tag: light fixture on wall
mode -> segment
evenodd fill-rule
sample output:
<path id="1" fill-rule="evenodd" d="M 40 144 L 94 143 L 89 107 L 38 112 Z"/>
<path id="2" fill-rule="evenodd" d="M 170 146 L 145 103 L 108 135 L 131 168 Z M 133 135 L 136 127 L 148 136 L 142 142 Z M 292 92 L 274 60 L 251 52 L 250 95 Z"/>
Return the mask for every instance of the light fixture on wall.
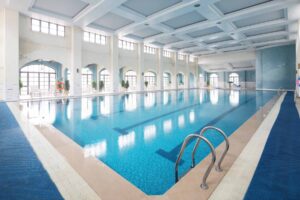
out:
<path id="1" fill-rule="evenodd" d="M 76 69 L 77 73 L 79 73 L 79 69 L 78 68 Z"/>

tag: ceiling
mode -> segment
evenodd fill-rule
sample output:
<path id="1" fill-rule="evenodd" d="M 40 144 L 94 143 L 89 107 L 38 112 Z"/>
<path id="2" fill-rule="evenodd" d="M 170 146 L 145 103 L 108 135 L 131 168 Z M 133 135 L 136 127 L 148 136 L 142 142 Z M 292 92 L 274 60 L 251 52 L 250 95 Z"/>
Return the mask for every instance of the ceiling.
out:
<path id="1" fill-rule="evenodd" d="M 198 56 L 221 54 L 228 52 L 247 51 L 279 45 L 291 43 L 295 42 L 297 31 L 297 21 L 300 17 L 299 10 L 291 9 L 300 4 L 300 0 L 150 0 L 40 0 L 23 0 L 21 4 L 19 0 L 10 0 L 6 1 L 9 6 L 15 8 L 26 15 L 31 16 L 35 14 L 42 16 L 49 16 L 64 21 L 65 23 L 106 32 L 108 34 L 116 34 L 121 37 L 136 41 L 143 41 L 147 44 Z"/>

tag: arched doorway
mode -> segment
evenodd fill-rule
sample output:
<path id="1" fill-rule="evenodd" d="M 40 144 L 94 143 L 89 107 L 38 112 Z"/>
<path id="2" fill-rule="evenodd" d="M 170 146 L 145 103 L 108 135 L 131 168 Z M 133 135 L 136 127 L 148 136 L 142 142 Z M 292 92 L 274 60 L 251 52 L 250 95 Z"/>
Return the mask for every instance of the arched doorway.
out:
<path id="1" fill-rule="evenodd" d="M 148 71 L 150 72 L 145 72 L 144 75 L 144 82 L 146 89 L 155 89 L 156 83 L 156 74 L 154 72 Z M 146 85 L 147 82 L 147 87 Z"/>
<path id="2" fill-rule="evenodd" d="M 82 93 L 91 93 L 92 91 L 92 85 L 93 77 L 93 73 L 88 67 L 82 69 Z"/>
<path id="3" fill-rule="evenodd" d="M 61 80 L 61 64 L 53 61 L 33 61 L 26 65 L 21 68 L 19 72 L 20 82 L 22 86 L 20 92 L 20 96 L 23 97 L 29 96 L 32 97 L 38 96 L 39 97 L 55 96 L 56 86 L 56 82 L 57 80 Z"/>
<path id="4" fill-rule="evenodd" d="M 135 71 L 131 70 L 130 70 L 126 72 L 125 75 L 125 82 L 127 82 L 128 80 L 129 86 L 129 88 L 127 89 L 132 90 L 136 90 L 137 78 L 137 73 Z"/>
<path id="5" fill-rule="evenodd" d="M 103 86 L 102 91 L 106 92 L 109 91 L 110 87 L 111 84 L 109 71 L 106 69 L 102 69 L 99 73 L 99 89 L 100 91 L 102 86 L 101 85 L 103 82 Z"/>
<path id="6" fill-rule="evenodd" d="M 204 87 L 205 86 L 205 82 L 203 74 L 199 74 L 199 87 Z"/>
<path id="7" fill-rule="evenodd" d="M 163 85 L 164 89 L 170 88 L 171 86 L 171 74 L 168 72 L 164 72 L 163 75 Z"/>
<path id="8" fill-rule="evenodd" d="M 210 82 L 210 86 L 211 86 L 215 88 L 219 87 L 218 86 L 218 75 L 216 74 L 211 74 L 209 78 Z"/>
<path id="9" fill-rule="evenodd" d="M 189 76 L 189 84 L 190 88 L 194 88 L 195 86 L 194 74 L 192 73 L 190 73 Z"/>
<path id="10" fill-rule="evenodd" d="M 229 83 L 236 85 L 234 86 L 239 86 L 240 84 L 239 79 L 239 75 L 236 73 L 231 73 L 229 76 Z"/>
<path id="11" fill-rule="evenodd" d="M 184 74 L 182 73 L 178 73 L 177 76 L 177 85 L 178 89 L 179 87 L 183 87 L 184 85 Z"/>

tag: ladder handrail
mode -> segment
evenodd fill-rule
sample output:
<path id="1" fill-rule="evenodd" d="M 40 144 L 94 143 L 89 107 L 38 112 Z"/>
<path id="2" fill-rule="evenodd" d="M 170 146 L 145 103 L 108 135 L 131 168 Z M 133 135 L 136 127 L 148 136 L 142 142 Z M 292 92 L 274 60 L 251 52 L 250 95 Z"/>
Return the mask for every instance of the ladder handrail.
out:
<path id="1" fill-rule="evenodd" d="M 199 186 L 203 189 L 207 189 L 208 187 L 207 183 L 206 182 L 207 178 L 209 175 L 214 165 L 216 160 L 216 156 L 215 151 L 213 146 L 210 142 L 209 140 L 202 136 L 198 134 L 189 134 L 185 139 L 183 143 L 178 157 L 177 158 L 175 166 L 175 180 L 177 183 L 179 179 L 178 174 L 178 165 L 182 157 L 182 155 L 186 147 L 186 146 L 191 139 L 196 137 L 197 138 L 202 140 L 206 142 L 210 149 L 212 154 L 212 157 L 211 162 L 204 175 L 203 178 L 202 184 Z"/>
<path id="2" fill-rule="evenodd" d="M 202 129 L 199 135 L 202 136 L 207 130 L 211 129 L 215 130 L 221 134 L 224 138 L 226 143 L 226 146 L 224 151 L 220 159 L 217 164 L 216 169 L 216 170 L 220 172 L 222 171 L 221 164 L 228 151 L 230 146 L 228 138 L 224 131 L 216 127 L 212 126 L 207 126 Z M 195 165 L 195 154 L 201 140 L 199 137 L 194 147 L 192 154 L 192 169 Z"/>

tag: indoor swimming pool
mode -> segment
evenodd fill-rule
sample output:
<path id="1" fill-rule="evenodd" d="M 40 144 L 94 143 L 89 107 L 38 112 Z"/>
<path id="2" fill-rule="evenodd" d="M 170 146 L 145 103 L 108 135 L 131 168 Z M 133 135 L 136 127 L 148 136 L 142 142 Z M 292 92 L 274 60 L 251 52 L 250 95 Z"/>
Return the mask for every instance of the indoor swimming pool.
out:
<path id="1" fill-rule="evenodd" d="M 50 101 L 30 102 L 21 103 L 23 112 L 34 125 L 51 124 L 83 148 L 85 157 L 96 157 L 134 185 L 147 194 L 154 195 L 163 194 L 175 184 L 175 176 L 174 172 L 175 162 L 183 141 L 188 134 L 195 133 L 201 130 L 204 126 L 211 125 L 221 128 L 229 136 L 237 129 L 277 93 L 269 91 L 253 91 L 243 90 L 239 91 L 221 90 L 206 90 L 195 89 L 191 90 L 184 90 L 125 94 L 121 95 L 104 96 Z M 191 166 L 191 153 L 193 145 L 188 145 L 179 167 L 181 177 Z M 196 162 L 198 163 L 209 154 L 209 148 L 202 142 L 196 155 Z M 207 137 L 215 147 L 224 140 L 219 134 L 207 131 Z"/>

